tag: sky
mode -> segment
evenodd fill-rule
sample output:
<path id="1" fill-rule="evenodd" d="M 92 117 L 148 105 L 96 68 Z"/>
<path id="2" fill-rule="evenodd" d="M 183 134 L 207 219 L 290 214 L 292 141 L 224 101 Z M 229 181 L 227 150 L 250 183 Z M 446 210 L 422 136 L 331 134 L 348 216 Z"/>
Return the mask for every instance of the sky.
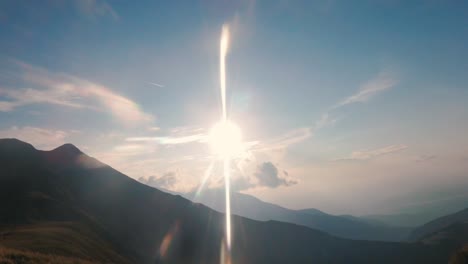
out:
<path id="1" fill-rule="evenodd" d="M 49 0 L 45 1 L 1 1 L 0 6 L 0 137 L 14 137 L 29 142 L 39 149 L 49 150 L 66 143 L 72 143 L 88 154 L 140 181 L 173 191 L 186 192 L 197 190 L 211 166 L 206 188 L 222 187 L 221 167 L 214 161 L 206 136 L 221 114 L 219 83 L 219 40 L 223 24 L 228 24 L 231 33 L 227 61 L 227 95 L 228 115 L 241 129 L 245 152 L 232 163 L 232 189 L 293 209 L 316 208 L 334 214 L 383 214 L 413 212 L 420 210 L 456 210 L 468 203 L 468 5 L 467 1 L 416 1 L 382 0 L 373 1 L 305 0 L 238 0 L 158 1 Z"/>

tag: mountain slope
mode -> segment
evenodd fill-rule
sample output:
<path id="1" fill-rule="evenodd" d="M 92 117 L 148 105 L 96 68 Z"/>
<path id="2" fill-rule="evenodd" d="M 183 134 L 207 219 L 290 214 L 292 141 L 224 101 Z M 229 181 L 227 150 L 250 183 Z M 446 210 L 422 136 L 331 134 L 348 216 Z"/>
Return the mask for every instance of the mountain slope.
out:
<path id="1" fill-rule="evenodd" d="M 316 209 L 293 210 L 281 207 L 277 205 L 261 201 L 257 198 L 246 194 L 238 193 L 231 193 L 231 210 L 233 214 L 261 221 L 273 220 L 292 223 L 309 227 L 323 231 L 336 236 L 353 239 L 393 241 L 401 241 L 406 240 L 410 230 L 409 228 L 392 227 L 382 224 L 375 224 L 354 217 L 338 216 L 330 215 Z M 220 212 L 224 212 L 224 192 L 221 190 L 207 190 L 202 191 L 197 197 L 193 192 L 185 196 L 192 201 L 201 203 Z"/>
<path id="2" fill-rule="evenodd" d="M 438 218 L 425 224 L 418 228 L 417 228 L 411 233 L 410 240 L 414 241 L 422 239 L 426 236 L 441 230 L 447 227 L 456 223 L 461 223 L 468 222 L 468 208 L 458 212 Z"/>
<path id="3" fill-rule="evenodd" d="M 219 263 L 224 231 L 224 216 L 202 205 L 193 203 L 181 197 L 168 194 L 144 185 L 89 157 L 69 145 L 47 152 L 35 150 L 31 145 L 12 139 L 0 141 L 0 235 L 0 246 L 5 246 L 69 257 L 85 256 L 84 260 L 115 263 Z M 446 263 L 451 252 L 443 248 L 419 243 L 392 243 L 348 240 L 334 237 L 319 231 L 296 225 L 272 221 L 262 222 L 233 216 L 232 263 Z M 21 234 L 26 234 L 30 243 L 24 243 Z M 57 244 L 62 239 L 64 245 Z"/>

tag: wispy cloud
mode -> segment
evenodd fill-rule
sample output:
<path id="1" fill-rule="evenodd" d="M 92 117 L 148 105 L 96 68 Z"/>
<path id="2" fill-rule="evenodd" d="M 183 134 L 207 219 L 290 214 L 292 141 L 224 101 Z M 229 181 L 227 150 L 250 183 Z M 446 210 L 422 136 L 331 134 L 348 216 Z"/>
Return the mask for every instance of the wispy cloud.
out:
<path id="1" fill-rule="evenodd" d="M 160 127 L 152 126 L 154 127 L 149 127 L 148 130 L 150 131 L 154 131 L 152 132 L 156 131 L 160 131 L 162 129 Z"/>
<path id="2" fill-rule="evenodd" d="M 420 155 L 415 158 L 416 162 L 425 162 L 432 161 L 436 159 L 437 159 L 437 155 L 433 154 L 422 154 L 424 155 Z"/>
<path id="3" fill-rule="evenodd" d="M 389 89 L 396 85 L 398 81 L 393 75 L 386 71 L 382 71 L 374 78 L 362 85 L 358 91 L 354 94 L 346 98 L 334 106 L 333 108 L 337 108 L 346 105 L 356 103 L 366 102 L 367 101 L 379 93 Z"/>
<path id="4" fill-rule="evenodd" d="M 152 82 L 148 82 L 148 84 L 159 87 L 164 88 L 162 87 L 166 87 L 164 85 Z"/>
<path id="5" fill-rule="evenodd" d="M 202 143 L 207 142 L 208 136 L 207 131 L 203 128 L 190 126 L 174 127 L 168 131 L 167 135 L 163 136 L 154 136 L 132 137 L 127 137 L 126 140 L 128 142 L 155 142 L 159 144 L 166 145 L 173 145 L 186 144 L 191 143 L 198 142 Z M 151 131 L 158 132 L 161 130 L 157 128 L 152 127 L 154 128 L 150 128 Z"/>
<path id="6" fill-rule="evenodd" d="M 135 102 L 125 97 L 114 92 L 110 89 L 104 86 L 66 74 L 60 73 L 52 73 L 44 69 L 32 66 L 21 62 L 16 62 L 22 70 L 21 77 L 25 83 L 35 88 L 10 89 L 0 88 L 0 96 L 8 99 L 0 102 L 0 111 L 11 111 L 18 107 L 31 104 L 51 104 L 74 108 L 83 108 L 98 111 L 102 109 L 111 114 L 117 119 L 127 124 L 153 121 L 154 117 L 150 114 L 143 112 Z"/>
<path id="7" fill-rule="evenodd" d="M 302 128 L 298 128 L 290 131 L 280 136 L 264 142 L 260 142 L 256 145 L 255 150 L 259 150 L 263 151 L 272 150 L 283 149 L 295 144 L 302 142 L 309 138 L 313 135 L 312 128 L 308 127 L 304 127 Z"/>
<path id="8" fill-rule="evenodd" d="M 172 137 L 168 136 L 162 137 L 130 137 L 126 139 L 126 141 L 133 142 L 146 142 L 151 141 L 156 142 L 160 144 L 167 145 L 173 145 L 190 143 L 197 142 L 205 142 L 206 140 L 206 135 L 204 134 L 196 134 L 194 135 L 178 137 Z"/>
<path id="9" fill-rule="evenodd" d="M 337 119 L 336 118 L 332 118 L 329 113 L 324 113 L 316 123 L 314 127 L 314 130 L 319 130 L 325 127 L 329 126 L 333 126 L 337 121 Z"/>
<path id="10" fill-rule="evenodd" d="M 112 8 L 112 6 L 105 1 L 103 0 L 75 0 L 74 3 L 78 10 L 82 13 L 90 17 L 107 16 L 109 16 L 118 21 L 119 17 L 119 16 L 116 11 Z"/>
<path id="11" fill-rule="evenodd" d="M 345 158 L 339 159 L 337 160 L 369 160 L 377 157 L 394 153 L 402 151 L 408 148 L 408 146 L 403 144 L 400 144 L 396 145 L 391 145 L 376 149 L 368 150 L 364 150 L 356 151 L 352 152 L 350 156 Z"/>
<path id="12" fill-rule="evenodd" d="M 316 123 L 313 129 L 315 132 L 323 128 L 334 125 L 338 119 L 334 117 L 333 109 L 334 110 L 350 104 L 367 102 L 373 97 L 380 93 L 393 87 L 399 82 L 395 75 L 387 71 L 381 71 L 378 75 L 373 78 L 365 83 L 359 88 L 357 92 L 350 96 L 342 100 L 338 103 L 329 108 L 325 113 L 321 115 L 319 120 Z"/>

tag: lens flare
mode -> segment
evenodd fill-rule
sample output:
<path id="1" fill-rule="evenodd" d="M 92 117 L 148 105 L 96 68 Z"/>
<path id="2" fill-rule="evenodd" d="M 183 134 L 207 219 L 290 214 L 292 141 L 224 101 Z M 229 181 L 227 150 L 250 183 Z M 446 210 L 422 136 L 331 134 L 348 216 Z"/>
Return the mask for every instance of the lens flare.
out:
<path id="1" fill-rule="evenodd" d="M 209 142 L 211 146 L 213 153 L 219 157 L 224 159 L 229 158 L 235 157 L 239 155 L 243 152 L 243 148 L 241 132 L 240 128 L 232 122 L 228 120 L 224 121 L 220 121 L 214 125 L 210 132 L 209 138 Z"/>
<path id="2" fill-rule="evenodd" d="M 220 42 L 220 86 L 221 90 L 222 112 L 222 120 L 226 120 L 227 118 L 226 103 L 226 58 L 228 50 L 229 42 L 229 36 L 230 34 L 228 25 L 224 24 L 222 28 L 222 30 Z"/>
<path id="3" fill-rule="evenodd" d="M 198 188 L 196 193 L 195 195 L 195 199 L 197 199 L 200 195 L 200 194 L 205 186 L 208 179 L 211 175 L 214 165 L 214 161 L 212 161 L 205 172 L 202 182 Z"/>
<path id="4" fill-rule="evenodd" d="M 213 128 L 211 138 L 214 142 L 212 144 L 216 151 L 224 157 L 224 169 L 225 191 L 225 199 L 226 235 L 226 241 L 228 252 L 231 247 L 231 221 L 230 198 L 230 182 L 229 167 L 230 159 L 235 152 L 235 148 L 234 144 L 241 145 L 240 130 L 238 127 L 227 121 L 226 96 L 226 59 L 229 43 L 229 27 L 225 23 L 222 28 L 220 43 L 220 83 L 222 107 L 222 117 L 220 122 Z M 233 139 L 239 142 L 233 143 Z"/>
<path id="5" fill-rule="evenodd" d="M 230 161 L 229 158 L 225 158 L 224 163 L 224 168 L 225 188 L 225 192 L 226 208 L 225 212 L 226 222 L 226 241 L 228 250 L 230 250 L 231 246 L 231 221 L 230 190 L 230 170 L 229 165 Z"/>

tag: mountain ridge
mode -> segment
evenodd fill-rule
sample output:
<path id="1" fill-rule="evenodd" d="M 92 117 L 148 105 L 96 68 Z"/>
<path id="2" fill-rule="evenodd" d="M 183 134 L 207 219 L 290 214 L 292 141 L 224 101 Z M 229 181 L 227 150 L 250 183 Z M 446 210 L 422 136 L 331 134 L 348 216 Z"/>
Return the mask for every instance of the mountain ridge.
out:
<path id="1" fill-rule="evenodd" d="M 90 168 L 79 162 L 66 162 L 66 166 L 47 160 L 46 153 L 23 145 L 14 147 L 5 147 L 4 141 L 0 141 L 0 233 L 12 234 L 0 238 L 0 246 L 7 244 L 23 249 L 49 253 L 53 252 L 69 257 L 85 254 L 89 260 L 116 263 L 219 263 L 224 235 L 224 215 L 201 204 L 194 203 L 180 196 L 171 195 L 140 183 L 108 166 Z M 275 221 L 262 222 L 236 216 L 232 216 L 233 237 L 231 255 L 233 263 L 390 263 L 446 263 L 450 253 L 442 247 L 431 248 L 420 243 L 396 243 L 353 240 L 338 238 L 320 231 L 297 225 Z M 79 241 L 89 240 L 103 247 L 110 254 L 103 256 L 86 242 L 79 247 L 73 240 L 76 236 L 65 236 L 80 226 L 87 230 Z M 28 240 L 17 240 L 19 226 L 38 232 L 29 233 Z M 40 228 L 45 225 L 55 229 L 68 222 L 71 226 L 58 233 L 51 232 L 51 228 Z M 60 249 L 60 244 L 68 247 Z M 57 244 L 67 238 L 65 243 Z"/>
<path id="2" fill-rule="evenodd" d="M 410 236 L 410 241 L 416 241 L 422 239 L 427 236 L 433 233 L 437 232 L 454 224 L 461 223 L 468 223 L 468 207 L 455 213 L 443 216 L 430 221 L 414 230 L 413 231 Z"/>
<path id="3" fill-rule="evenodd" d="M 378 224 L 355 217 L 335 216 L 313 208 L 298 210 L 288 209 L 275 204 L 269 203 L 250 195 L 235 192 L 231 194 L 231 213 L 259 221 L 274 220 L 284 222 L 292 223 L 320 230 L 339 237 L 353 239 L 387 241 L 405 241 L 411 229 L 407 228 L 389 226 L 382 224 Z M 196 196 L 195 193 L 182 194 L 187 198 L 195 202 L 201 203 L 220 212 L 224 212 L 224 191 L 216 189 L 206 189 Z"/>

